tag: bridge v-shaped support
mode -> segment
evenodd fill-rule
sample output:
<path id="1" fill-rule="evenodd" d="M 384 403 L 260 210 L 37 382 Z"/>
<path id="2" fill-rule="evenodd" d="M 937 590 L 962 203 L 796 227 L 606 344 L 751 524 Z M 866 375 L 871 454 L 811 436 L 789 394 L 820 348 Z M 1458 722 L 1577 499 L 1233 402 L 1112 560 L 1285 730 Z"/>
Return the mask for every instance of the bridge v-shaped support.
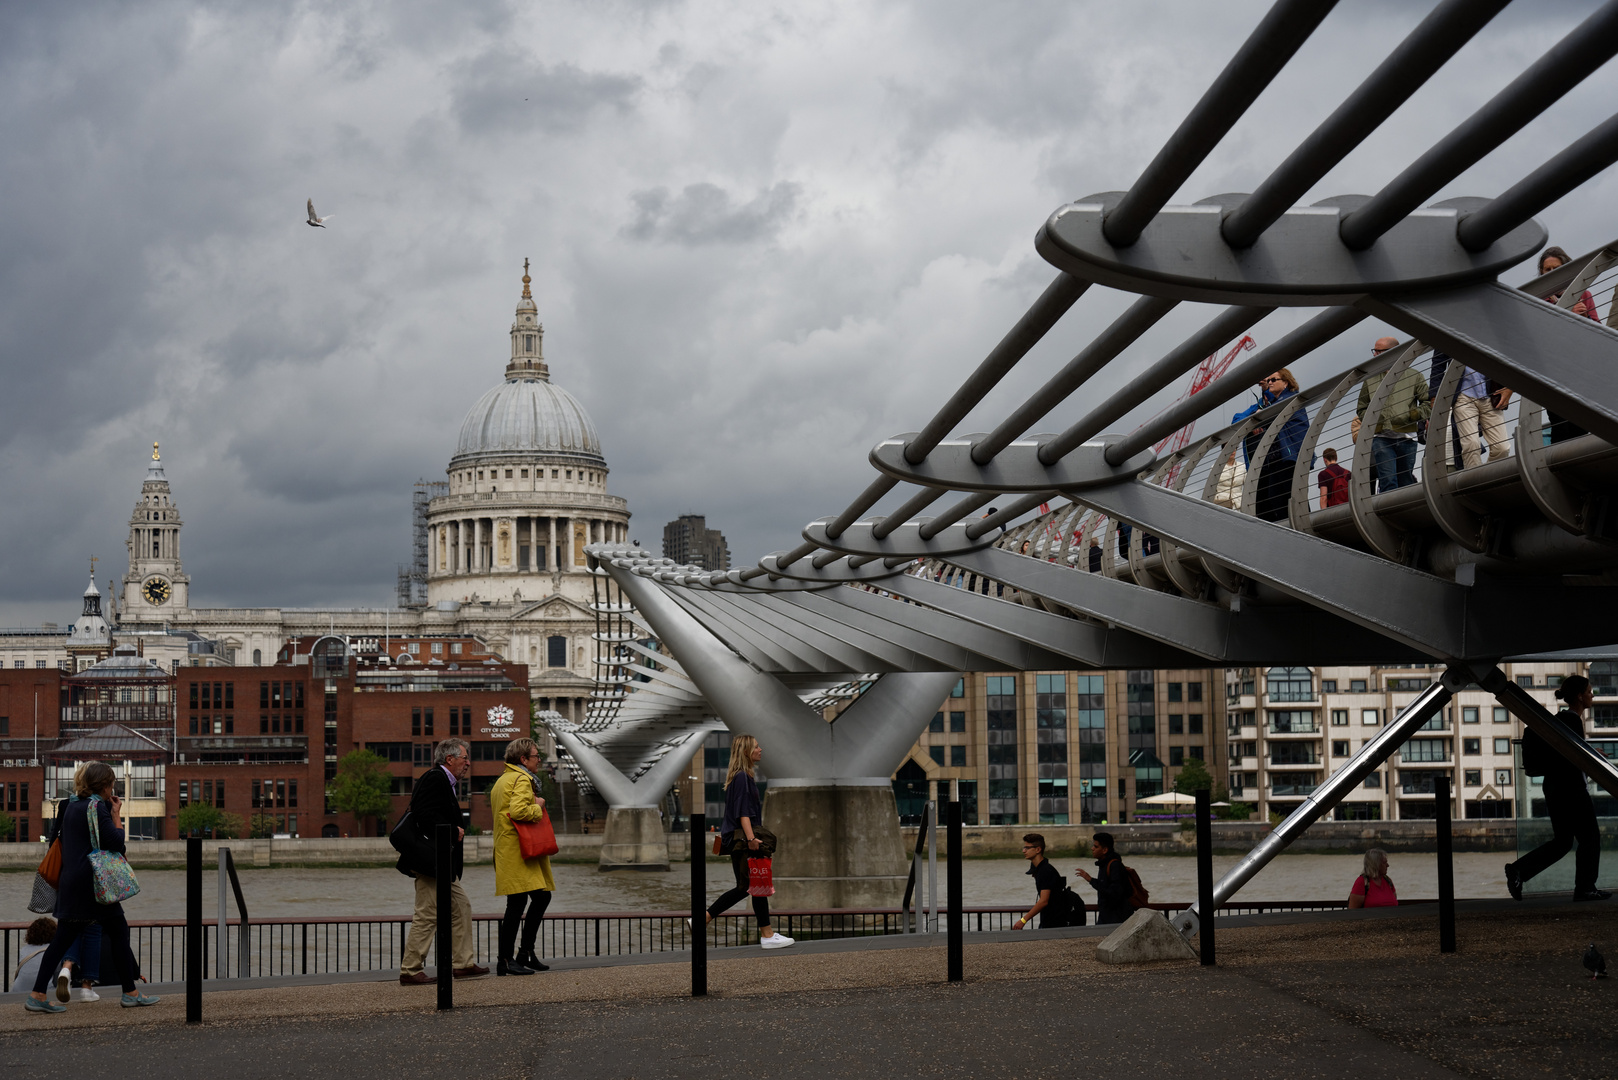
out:
<path id="1" fill-rule="evenodd" d="M 668 870 L 671 864 L 669 841 L 658 805 L 689 764 L 694 750 L 708 732 L 719 726 L 716 720 L 675 737 L 661 758 L 642 776 L 631 779 L 609 761 L 580 733 L 554 726 L 552 730 L 557 742 L 564 747 L 607 800 L 609 805 L 598 864 L 600 870 Z M 700 843 L 702 838 L 692 838 L 692 843 Z"/>
<path id="2" fill-rule="evenodd" d="M 830 723 L 775 677 L 742 659 L 651 580 L 603 560 L 624 595 L 673 654 L 731 732 L 754 734 L 765 749 L 764 772 L 769 778 L 763 816 L 767 826 L 780 837 L 773 875 L 779 905 L 795 907 L 895 907 L 903 889 L 906 868 L 891 775 L 960 676 L 954 672 L 887 673 Z"/>

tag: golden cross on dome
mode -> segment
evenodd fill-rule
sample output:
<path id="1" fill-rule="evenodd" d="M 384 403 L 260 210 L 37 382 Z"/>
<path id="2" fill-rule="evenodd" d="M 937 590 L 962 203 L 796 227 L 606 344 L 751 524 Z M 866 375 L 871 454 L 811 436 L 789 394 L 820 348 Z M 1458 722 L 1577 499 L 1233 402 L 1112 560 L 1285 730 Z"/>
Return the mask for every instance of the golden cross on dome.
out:
<path id="1" fill-rule="evenodd" d="M 159 443 L 154 440 L 153 447 L 152 460 L 156 461 L 160 460 L 159 447 Z"/>
<path id="2" fill-rule="evenodd" d="M 89 556 L 90 566 L 90 575 L 93 582 L 94 568 L 96 562 L 99 561 L 97 556 Z"/>
<path id="3" fill-rule="evenodd" d="M 522 299 L 531 299 L 529 268 L 529 261 L 525 256 L 524 265 L 524 274 L 522 278 L 523 286 Z"/>

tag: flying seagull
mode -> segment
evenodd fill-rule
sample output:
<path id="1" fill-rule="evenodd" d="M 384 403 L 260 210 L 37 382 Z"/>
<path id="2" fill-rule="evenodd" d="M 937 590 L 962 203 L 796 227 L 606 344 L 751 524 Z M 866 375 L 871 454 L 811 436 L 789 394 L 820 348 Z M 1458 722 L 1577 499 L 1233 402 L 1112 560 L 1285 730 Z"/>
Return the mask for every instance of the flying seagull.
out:
<path id="1" fill-rule="evenodd" d="M 325 227 L 324 222 L 329 221 L 334 215 L 328 215 L 324 217 L 317 216 L 311 198 L 307 202 L 307 209 L 308 217 L 307 224 L 312 227 Z"/>
<path id="2" fill-rule="evenodd" d="M 1592 973 L 1591 979 L 1606 978 L 1606 961 L 1593 942 L 1583 956 L 1583 966 Z"/>

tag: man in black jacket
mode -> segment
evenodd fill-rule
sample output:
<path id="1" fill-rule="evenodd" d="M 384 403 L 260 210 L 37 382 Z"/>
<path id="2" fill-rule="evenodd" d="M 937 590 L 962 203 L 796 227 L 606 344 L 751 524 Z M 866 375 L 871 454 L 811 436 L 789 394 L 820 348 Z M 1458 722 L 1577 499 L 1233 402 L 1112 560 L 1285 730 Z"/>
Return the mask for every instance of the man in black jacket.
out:
<path id="1" fill-rule="evenodd" d="M 396 868 L 415 879 L 415 904 L 412 926 L 401 958 L 401 985 L 425 985 L 434 981 L 424 971 L 426 954 L 435 937 L 437 922 L 437 884 L 433 855 L 437 825 L 444 824 L 454 828 L 453 881 L 450 888 L 453 947 L 453 975 L 458 978 L 487 975 L 490 969 L 476 964 L 470 902 L 459 882 L 462 873 L 464 832 L 458 789 L 469 772 L 469 750 L 466 741 L 452 737 L 437 744 L 433 764 L 415 783 L 409 812 L 410 820 L 401 827 L 415 830 L 423 842 L 406 844 Z"/>
<path id="2" fill-rule="evenodd" d="M 1093 876 L 1080 868 L 1076 873 L 1096 888 L 1098 896 L 1097 925 L 1125 922 L 1135 910 L 1132 900 L 1133 886 L 1121 858 L 1113 850 L 1114 838 L 1109 832 L 1095 832 L 1092 841 L 1092 853 L 1096 860 L 1099 875 Z"/>

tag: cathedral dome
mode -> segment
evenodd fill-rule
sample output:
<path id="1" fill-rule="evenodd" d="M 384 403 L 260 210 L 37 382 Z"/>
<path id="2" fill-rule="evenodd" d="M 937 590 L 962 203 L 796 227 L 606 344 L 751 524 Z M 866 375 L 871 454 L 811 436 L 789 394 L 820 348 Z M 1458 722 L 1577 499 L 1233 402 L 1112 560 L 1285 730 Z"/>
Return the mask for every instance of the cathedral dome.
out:
<path id="1" fill-rule="evenodd" d="M 484 394 L 469 411 L 462 425 L 452 467 L 463 458 L 492 454 L 567 454 L 602 459 L 600 441 L 593 423 L 584 408 L 571 394 L 543 378 L 529 374 L 509 379 Z"/>

